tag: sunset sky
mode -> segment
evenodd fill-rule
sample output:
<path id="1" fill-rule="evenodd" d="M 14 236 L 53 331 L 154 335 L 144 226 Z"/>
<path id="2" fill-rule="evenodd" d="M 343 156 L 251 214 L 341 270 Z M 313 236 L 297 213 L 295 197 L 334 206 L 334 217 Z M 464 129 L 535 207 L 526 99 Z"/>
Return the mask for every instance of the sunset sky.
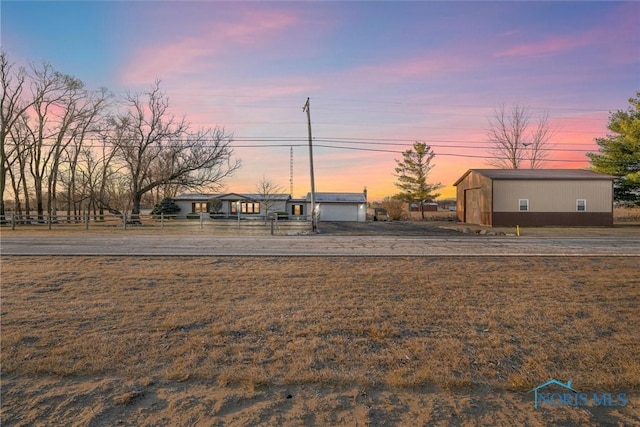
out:
<path id="1" fill-rule="evenodd" d="M 403 2 L 93 1 L 44 2 L 1 0 L 1 43 L 11 62 L 22 64 L 47 60 L 59 71 L 79 77 L 93 90 L 103 86 L 116 93 L 145 90 L 158 78 L 169 98 L 173 112 L 199 127 L 221 126 L 234 133 L 233 150 L 244 166 L 226 182 L 225 192 L 252 192 L 263 177 L 290 191 L 290 147 L 293 147 L 293 197 L 303 196 L 310 188 L 306 115 L 301 108 L 310 97 L 316 192 L 359 192 L 366 186 L 371 200 L 395 194 L 394 161 L 417 140 L 428 143 L 436 154 L 429 181 L 443 183 L 442 197 L 454 196 L 453 184 L 467 169 L 488 167 L 487 118 L 499 104 L 529 106 L 534 118 L 548 111 L 555 134 L 548 168 L 582 168 L 588 166 L 584 152 L 597 150 L 593 138 L 606 135 L 609 112 L 627 108 L 627 102 L 640 88 L 640 2 Z"/>

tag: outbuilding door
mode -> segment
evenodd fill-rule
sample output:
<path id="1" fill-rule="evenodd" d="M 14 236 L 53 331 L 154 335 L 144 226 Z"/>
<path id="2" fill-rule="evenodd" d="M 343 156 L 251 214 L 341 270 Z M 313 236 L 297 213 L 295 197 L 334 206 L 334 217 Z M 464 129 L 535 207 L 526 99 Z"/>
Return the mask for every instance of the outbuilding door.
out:
<path id="1" fill-rule="evenodd" d="M 465 201 L 464 222 L 472 224 L 481 224 L 481 216 L 480 201 L 481 189 L 476 188 L 474 189 L 466 189 L 464 192 L 465 197 Z"/>

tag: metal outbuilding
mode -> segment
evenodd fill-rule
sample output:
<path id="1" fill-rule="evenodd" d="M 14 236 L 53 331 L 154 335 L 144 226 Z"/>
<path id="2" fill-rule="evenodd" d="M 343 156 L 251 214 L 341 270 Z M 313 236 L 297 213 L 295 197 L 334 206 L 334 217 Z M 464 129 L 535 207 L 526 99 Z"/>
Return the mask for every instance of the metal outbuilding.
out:
<path id="1" fill-rule="evenodd" d="M 455 182 L 457 195 L 456 206 L 458 221 L 473 224 L 493 226 L 613 226 L 613 181 L 615 177 L 586 170 L 572 169 L 471 169 Z"/>

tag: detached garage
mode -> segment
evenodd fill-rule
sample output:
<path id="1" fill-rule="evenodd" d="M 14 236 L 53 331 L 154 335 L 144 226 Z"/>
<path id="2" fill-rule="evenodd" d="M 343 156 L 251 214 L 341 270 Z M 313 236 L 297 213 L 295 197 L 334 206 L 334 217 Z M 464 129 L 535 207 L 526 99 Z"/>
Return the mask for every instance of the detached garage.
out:
<path id="1" fill-rule="evenodd" d="M 456 205 L 458 221 L 473 224 L 493 226 L 549 226 L 613 226 L 613 176 L 605 175 L 585 170 L 563 169 L 470 169 L 455 183 L 457 195 Z"/>
<path id="2" fill-rule="evenodd" d="M 316 205 L 320 221 L 345 221 L 362 222 L 366 221 L 366 193 L 321 193 L 315 192 L 314 199 Z M 307 202 L 310 208 L 311 197 L 309 192 L 307 196 Z"/>

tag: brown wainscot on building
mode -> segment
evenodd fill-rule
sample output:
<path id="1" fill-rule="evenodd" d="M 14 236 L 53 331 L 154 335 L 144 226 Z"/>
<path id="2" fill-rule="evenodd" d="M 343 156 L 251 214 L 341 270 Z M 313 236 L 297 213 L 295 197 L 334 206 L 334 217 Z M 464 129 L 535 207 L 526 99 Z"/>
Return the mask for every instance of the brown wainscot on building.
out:
<path id="1" fill-rule="evenodd" d="M 586 170 L 570 169 L 471 169 L 455 182 L 457 193 L 456 208 L 458 221 L 473 224 L 493 226 L 613 226 L 613 176 L 605 175 Z"/>

